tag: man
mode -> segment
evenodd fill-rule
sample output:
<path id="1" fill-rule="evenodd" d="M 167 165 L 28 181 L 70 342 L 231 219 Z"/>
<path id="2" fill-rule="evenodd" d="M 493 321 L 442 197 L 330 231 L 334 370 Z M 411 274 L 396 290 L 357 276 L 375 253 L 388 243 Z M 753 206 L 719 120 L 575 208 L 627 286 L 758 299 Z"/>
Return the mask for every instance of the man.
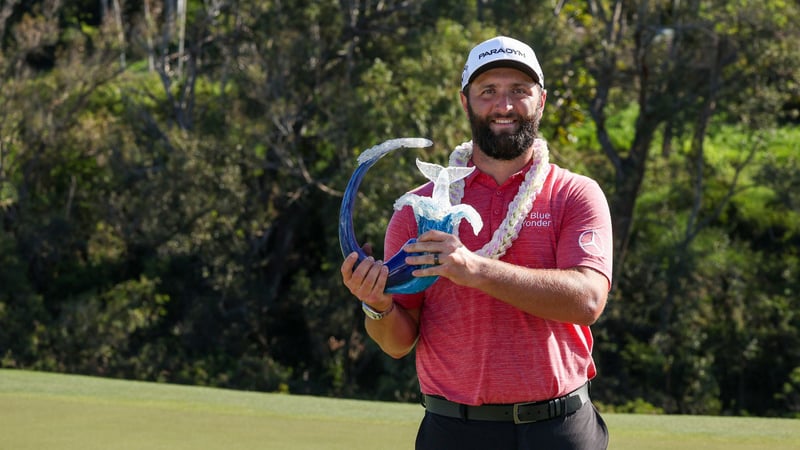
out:
<path id="1" fill-rule="evenodd" d="M 409 265 L 427 265 L 413 275 L 441 277 L 429 288 L 420 294 L 384 294 L 388 272 L 384 264 L 369 257 L 356 266 L 356 253 L 347 256 L 341 268 L 344 284 L 364 305 L 367 332 L 387 354 L 399 359 L 416 348 L 416 365 L 426 412 L 417 436 L 416 449 L 606 449 L 608 440 L 606 425 L 589 400 L 588 383 L 597 373 L 591 355 L 593 340 L 589 327 L 603 312 L 611 283 L 611 222 L 606 198 L 596 182 L 549 163 L 547 144 L 536 136 L 546 100 L 543 74 L 532 48 L 519 41 L 503 36 L 485 41 L 471 50 L 462 75 L 461 101 L 472 127 L 472 141 L 459 146 L 451 157 L 451 165 L 474 165 L 476 171 L 451 188 L 451 200 L 475 207 L 485 224 L 477 237 L 465 223 L 455 235 L 430 230 L 404 250 L 422 255 L 407 258 Z M 412 209 L 406 207 L 394 214 L 386 234 L 385 254 L 393 254 L 418 231 Z M 413 191 L 420 195 L 432 195 L 432 182 Z"/>

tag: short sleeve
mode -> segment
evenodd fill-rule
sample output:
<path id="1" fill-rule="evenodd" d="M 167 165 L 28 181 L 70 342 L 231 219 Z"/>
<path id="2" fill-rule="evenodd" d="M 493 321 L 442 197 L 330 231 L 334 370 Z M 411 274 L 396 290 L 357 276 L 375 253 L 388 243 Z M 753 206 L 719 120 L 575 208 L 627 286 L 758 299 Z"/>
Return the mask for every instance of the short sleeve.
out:
<path id="1" fill-rule="evenodd" d="M 610 289 L 612 279 L 613 259 L 613 238 L 610 212 L 607 199 L 599 185 L 592 179 L 577 175 L 570 187 L 565 190 L 566 194 L 564 208 L 564 214 L 559 233 L 557 252 L 557 266 L 562 269 L 581 266 L 592 268 L 605 276 L 608 280 Z"/>

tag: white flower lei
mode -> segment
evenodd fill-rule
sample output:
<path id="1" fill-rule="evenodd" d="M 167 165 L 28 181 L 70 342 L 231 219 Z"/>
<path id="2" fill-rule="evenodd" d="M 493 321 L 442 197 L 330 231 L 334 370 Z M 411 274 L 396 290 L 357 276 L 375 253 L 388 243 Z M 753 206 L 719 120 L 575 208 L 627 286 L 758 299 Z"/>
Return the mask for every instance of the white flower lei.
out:
<path id="1" fill-rule="evenodd" d="M 548 148 L 546 142 L 542 139 L 535 139 L 534 144 L 533 164 L 528 171 L 523 182 L 520 186 L 517 194 L 509 205 L 507 214 L 503 221 L 494 233 L 491 240 L 475 253 L 484 256 L 497 259 L 503 256 L 517 238 L 525 217 L 531 209 L 537 194 L 541 191 L 550 169 Z M 473 148 L 472 140 L 455 147 L 449 158 L 449 166 L 465 167 L 472 156 Z M 450 198 L 453 205 L 460 204 L 464 194 L 465 180 L 461 179 L 451 184 L 450 189 Z"/>

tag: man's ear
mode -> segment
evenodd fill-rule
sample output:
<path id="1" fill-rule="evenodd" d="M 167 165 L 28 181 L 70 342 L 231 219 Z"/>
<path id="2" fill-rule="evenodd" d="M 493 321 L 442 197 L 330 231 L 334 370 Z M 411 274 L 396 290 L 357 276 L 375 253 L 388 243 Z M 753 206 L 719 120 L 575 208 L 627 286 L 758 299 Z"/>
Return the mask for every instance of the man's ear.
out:
<path id="1" fill-rule="evenodd" d="M 464 91 L 460 91 L 460 97 L 463 111 L 468 114 L 468 102 L 467 97 Z M 469 86 L 467 86 L 468 90 Z"/>
<path id="2" fill-rule="evenodd" d="M 540 103 L 539 107 L 542 113 L 546 103 L 547 91 L 544 89 L 542 89 L 541 92 L 541 96 Z"/>

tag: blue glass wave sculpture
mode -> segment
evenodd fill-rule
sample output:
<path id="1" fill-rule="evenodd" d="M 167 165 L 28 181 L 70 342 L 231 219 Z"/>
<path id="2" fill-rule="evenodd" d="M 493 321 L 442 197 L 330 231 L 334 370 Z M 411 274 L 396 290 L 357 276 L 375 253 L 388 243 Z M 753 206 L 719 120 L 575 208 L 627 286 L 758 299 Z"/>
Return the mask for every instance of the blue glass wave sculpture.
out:
<path id="1" fill-rule="evenodd" d="M 465 205 L 450 205 L 449 185 L 453 182 L 465 177 L 475 168 L 451 167 L 446 168 L 417 160 L 417 166 L 428 179 L 434 182 L 434 191 L 432 197 L 423 197 L 412 194 L 405 194 L 397 200 L 394 206 L 398 210 L 406 205 L 410 205 L 414 212 L 418 227 L 418 235 L 433 229 L 451 233 L 464 217 L 472 224 L 474 233 L 478 233 L 482 225 L 481 218 L 472 207 Z M 359 164 L 350 178 L 344 194 L 339 217 L 339 238 L 341 251 L 344 257 L 353 252 L 358 253 L 358 264 L 367 256 L 356 241 L 353 225 L 353 211 L 358 189 L 368 169 L 387 153 L 400 148 L 420 148 L 432 145 L 430 140 L 419 138 L 401 138 L 386 141 L 363 152 L 357 160 Z M 383 263 L 388 267 L 389 271 L 385 292 L 407 294 L 421 292 L 438 280 L 438 276 L 416 277 L 412 275 L 413 270 L 427 266 L 412 266 L 405 263 L 406 257 L 419 255 L 419 253 L 409 254 L 402 249 Z M 405 243 L 407 244 L 417 241 L 413 238 Z"/>

